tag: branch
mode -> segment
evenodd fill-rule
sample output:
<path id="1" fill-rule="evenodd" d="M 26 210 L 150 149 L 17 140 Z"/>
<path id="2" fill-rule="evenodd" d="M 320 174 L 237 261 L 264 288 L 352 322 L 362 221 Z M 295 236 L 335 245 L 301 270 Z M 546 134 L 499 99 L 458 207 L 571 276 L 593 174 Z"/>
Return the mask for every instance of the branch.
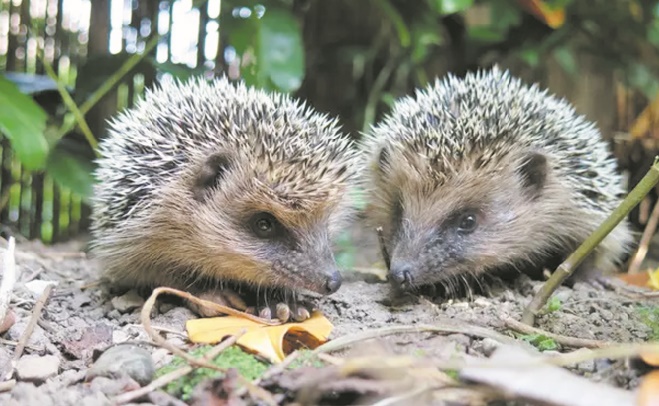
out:
<path id="1" fill-rule="evenodd" d="M 644 177 L 620 204 L 598 228 L 564 261 L 543 285 L 524 311 L 522 317 L 522 322 L 533 326 L 537 312 L 543 307 L 552 294 L 575 270 L 583 261 L 598 245 L 629 213 L 633 208 L 637 206 L 656 185 L 659 181 L 659 156 L 657 156 L 653 165 Z"/>

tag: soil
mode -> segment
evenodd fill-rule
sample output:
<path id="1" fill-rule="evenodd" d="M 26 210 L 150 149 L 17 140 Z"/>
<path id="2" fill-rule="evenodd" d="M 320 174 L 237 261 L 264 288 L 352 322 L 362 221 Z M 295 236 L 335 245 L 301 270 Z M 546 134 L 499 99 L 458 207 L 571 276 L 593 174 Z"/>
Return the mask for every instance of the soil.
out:
<path id="1" fill-rule="evenodd" d="M 37 242 L 17 243 L 16 258 L 19 274 L 10 306 L 16 317 L 16 322 L 8 331 L 0 335 L 0 384 L 11 369 L 11 358 L 16 344 L 25 330 L 39 295 L 39 281 L 57 282 L 23 353 L 23 358 L 36 356 L 39 374 L 47 374 L 46 362 L 54 363 L 50 376 L 31 376 L 24 370 L 13 389 L 0 394 L 0 405 L 109 405 L 113 396 L 135 386 L 135 382 L 100 377 L 85 380 L 88 371 L 100 353 L 114 344 L 133 342 L 150 352 L 156 368 L 166 365 L 173 358 L 167 350 L 146 344 L 151 341 L 142 327 L 139 318 L 141 299 L 131 294 L 119 298 L 110 294 L 104 286 L 95 284 L 100 274 L 98 265 L 84 254 L 85 240 L 47 247 Z M 395 325 L 441 324 L 449 320 L 469 326 L 480 326 L 510 337 L 515 336 L 505 323 L 506 316 L 519 320 L 521 312 L 542 283 L 521 276 L 512 285 L 494 284 L 488 294 L 433 302 L 420 298 L 393 300 L 388 286 L 372 270 L 378 259 L 374 239 L 358 238 L 356 248 L 370 253 L 358 257 L 354 272 L 349 273 L 343 286 L 337 293 L 320 301 L 320 309 L 335 326 L 331 338 L 352 334 L 356 332 Z M 572 288 L 562 287 L 556 292 L 562 303 L 559 309 L 538 318 L 537 327 L 553 333 L 574 337 L 623 343 L 647 341 L 654 336 L 639 307 L 656 305 L 651 299 L 632 299 L 626 294 L 585 283 L 578 283 Z M 369 341 L 372 345 L 363 348 L 400 354 L 424 354 L 440 358 L 449 358 L 459 353 L 484 358 L 491 352 L 491 339 L 463 333 L 443 334 L 414 332 L 384 336 Z M 636 390 L 644 370 L 624 361 L 597 360 L 572 366 L 570 370 L 591 380 L 632 391 Z M 185 321 L 196 316 L 186 308 L 162 301 L 152 316 L 152 325 L 166 329 L 162 336 L 176 345 L 185 345 Z M 161 392 L 159 397 L 154 395 L 140 402 L 143 404 L 183 404 Z M 336 356 L 350 354 L 350 349 L 332 353 Z M 556 351 L 573 350 L 559 345 Z"/>

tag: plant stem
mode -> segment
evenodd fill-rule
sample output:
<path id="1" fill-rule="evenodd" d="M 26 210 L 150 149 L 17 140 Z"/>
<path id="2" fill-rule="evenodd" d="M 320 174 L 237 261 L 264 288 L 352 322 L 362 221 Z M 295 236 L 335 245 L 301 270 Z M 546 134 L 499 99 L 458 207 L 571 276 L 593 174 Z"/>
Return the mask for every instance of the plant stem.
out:
<path id="1" fill-rule="evenodd" d="M 533 326 L 537 312 L 543 307 L 552 294 L 574 271 L 582 262 L 597 246 L 643 199 L 655 186 L 659 181 L 659 156 L 656 156 L 653 165 L 642 179 L 621 203 L 597 229 L 562 263 L 537 293 L 524 311 L 522 317 L 522 322 Z"/>
<path id="2" fill-rule="evenodd" d="M 38 52 L 38 57 L 42 62 L 47 73 L 56 83 L 59 92 L 65 104 L 69 110 L 74 116 L 76 121 L 87 141 L 98 157 L 99 155 L 97 148 L 98 147 L 98 143 L 84 117 L 84 113 L 80 110 L 70 95 L 65 86 L 57 75 L 49 62 L 43 56 L 41 52 Z M 55 140 L 59 140 L 67 132 L 58 134 Z"/>

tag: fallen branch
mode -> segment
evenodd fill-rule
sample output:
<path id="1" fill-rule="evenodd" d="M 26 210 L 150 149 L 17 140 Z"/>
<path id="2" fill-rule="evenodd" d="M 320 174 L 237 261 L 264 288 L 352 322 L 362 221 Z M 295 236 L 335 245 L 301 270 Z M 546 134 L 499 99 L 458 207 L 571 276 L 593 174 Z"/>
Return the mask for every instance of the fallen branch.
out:
<path id="1" fill-rule="evenodd" d="M 599 244 L 629 213 L 655 186 L 659 181 L 659 156 L 657 156 L 653 165 L 647 173 L 621 203 L 597 229 L 562 263 L 545 283 L 533 298 L 523 313 L 522 318 L 523 323 L 533 326 L 537 312 L 544 306 L 551 295 L 578 267 L 582 262 Z"/>
<path id="2" fill-rule="evenodd" d="M 650 242 L 656 231 L 659 220 L 659 199 L 655 204 L 647 224 L 644 230 L 638 247 L 632 259 L 628 268 L 628 274 L 634 274 L 638 273 L 641 265 L 646 256 Z"/>
<path id="3" fill-rule="evenodd" d="M 0 323 L 1 325 L 7 315 L 11 298 L 11 292 L 13 291 L 15 283 L 17 279 L 16 271 L 15 252 L 15 241 L 14 237 L 9 237 L 8 244 L 3 256 L 2 267 L 2 280 L 0 283 Z"/>
<path id="4" fill-rule="evenodd" d="M 560 344 L 567 346 L 579 348 L 602 348 L 613 345 L 616 343 L 596 340 L 585 339 L 560 335 L 548 332 L 544 330 L 530 326 L 508 317 L 507 317 L 502 320 L 505 322 L 506 326 L 516 331 L 526 334 L 541 334 L 551 339 Z"/>

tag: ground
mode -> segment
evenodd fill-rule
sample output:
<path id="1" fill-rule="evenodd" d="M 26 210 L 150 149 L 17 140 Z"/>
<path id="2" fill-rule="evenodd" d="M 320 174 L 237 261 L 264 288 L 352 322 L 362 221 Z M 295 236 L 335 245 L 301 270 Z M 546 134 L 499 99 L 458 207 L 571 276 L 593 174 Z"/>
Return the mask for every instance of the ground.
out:
<path id="1" fill-rule="evenodd" d="M 11 370 L 11 361 L 16 345 L 27 327 L 44 281 L 57 283 L 16 367 L 16 384 L 0 394 L 0 405 L 109 405 L 115 395 L 138 386 L 132 379 L 104 378 L 102 370 L 116 368 L 122 355 L 111 355 L 110 366 L 102 367 L 98 355 L 113 344 L 131 342 L 143 350 L 132 350 L 131 355 L 146 354 L 157 368 L 170 364 L 173 357 L 167 350 L 152 345 L 139 320 L 142 299 L 132 294 L 114 298 L 103 285 L 98 285 L 99 266 L 83 254 L 84 241 L 48 247 L 35 242 L 22 242 L 17 245 L 15 258 L 18 266 L 19 280 L 14 289 L 10 307 L 15 314 L 16 322 L 8 331 L 0 335 L 0 385 Z M 431 302 L 423 298 L 393 302 L 388 286 L 365 270 L 377 260 L 377 256 L 361 257 L 355 267 L 362 272 L 352 272 L 337 293 L 320 301 L 320 309 L 334 325 L 331 339 L 384 327 L 433 325 L 446 328 L 449 333 L 415 332 L 379 336 L 332 353 L 336 357 L 349 356 L 357 351 L 361 355 L 407 354 L 429 359 L 451 360 L 464 356 L 480 358 L 489 356 L 497 342 L 515 337 L 518 345 L 530 348 L 529 341 L 541 349 L 556 352 L 576 349 L 545 338 L 515 333 L 505 324 L 508 318 L 519 320 L 522 311 L 542 283 L 520 277 L 512 286 L 494 285 L 487 296 L 478 295 L 468 298 Z M 587 339 L 622 343 L 641 342 L 655 338 L 654 303 L 651 297 L 640 299 L 626 291 L 579 283 L 572 288 L 560 287 L 552 311 L 539 317 L 537 327 L 556 334 Z M 635 391 L 646 369 L 625 360 L 598 359 L 579 363 L 568 369 L 594 382 L 631 391 Z M 185 320 L 196 316 L 187 309 L 168 302 L 160 302 L 152 315 L 152 324 L 158 327 L 166 339 L 177 345 L 185 345 Z M 166 405 L 186 404 L 159 391 L 135 403 Z M 294 391 L 295 372 L 291 369 L 291 374 L 270 385 Z M 336 395 L 332 404 L 355 404 Z M 212 404 L 198 400 L 196 404 Z"/>

